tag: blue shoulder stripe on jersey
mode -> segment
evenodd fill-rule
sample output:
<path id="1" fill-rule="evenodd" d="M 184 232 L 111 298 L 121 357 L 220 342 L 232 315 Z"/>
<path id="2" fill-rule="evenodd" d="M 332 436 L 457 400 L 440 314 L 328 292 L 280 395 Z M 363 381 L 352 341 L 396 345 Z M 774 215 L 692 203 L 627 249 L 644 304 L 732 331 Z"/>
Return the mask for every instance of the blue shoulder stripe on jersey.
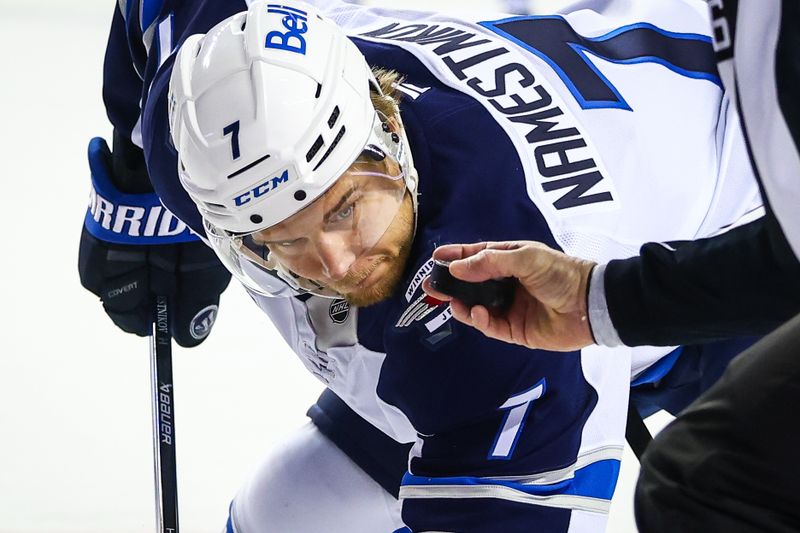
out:
<path id="1" fill-rule="evenodd" d="M 157 18 L 160 12 L 164 2 L 164 0 L 141 0 L 140 9 L 140 24 L 142 32 L 145 32 Z"/>
<path id="2" fill-rule="evenodd" d="M 487 485 L 501 485 L 527 494 L 544 496 L 559 495 L 570 495 L 607 500 L 611 500 L 615 489 L 620 468 L 620 461 L 615 459 L 609 459 L 596 462 L 576 470 L 573 477 L 558 483 L 543 485 L 534 485 L 499 479 L 476 477 L 433 477 L 416 476 L 406 472 L 402 482 L 402 486 L 449 486 L 460 485 L 464 486 Z"/>
<path id="3" fill-rule="evenodd" d="M 188 227 L 165 207 L 155 193 L 137 194 L 125 194 L 118 191 L 111 180 L 107 159 L 108 149 L 104 139 L 94 138 L 89 143 L 88 154 L 92 180 L 89 205 L 84 222 L 86 229 L 95 237 L 103 241 L 121 244 L 134 244 L 143 245 L 184 243 L 198 240 L 197 236 L 190 231 Z"/>
<path id="4" fill-rule="evenodd" d="M 631 387 L 635 387 L 640 385 L 653 383 L 662 379 L 672 370 L 683 351 L 683 347 L 679 347 L 660 359 L 644 371 L 631 383 Z"/>

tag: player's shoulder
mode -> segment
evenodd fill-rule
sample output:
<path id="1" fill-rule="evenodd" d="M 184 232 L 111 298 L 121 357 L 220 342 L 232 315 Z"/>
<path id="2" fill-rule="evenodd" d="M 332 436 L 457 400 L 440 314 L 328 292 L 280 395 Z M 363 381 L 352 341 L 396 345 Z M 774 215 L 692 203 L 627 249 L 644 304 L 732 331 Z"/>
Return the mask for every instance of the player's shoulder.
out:
<path id="1" fill-rule="evenodd" d="M 405 114 L 414 114 L 422 126 L 438 124 L 443 118 L 454 114 L 474 111 L 482 107 L 476 99 L 448 83 L 435 69 L 431 69 L 422 58 L 401 47 L 363 39 L 358 37 L 351 37 L 373 70 L 378 69 L 392 71 L 397 74 L 397 81 L 394 85 L 396 94 L 401 102 L 401 111 Z"/>

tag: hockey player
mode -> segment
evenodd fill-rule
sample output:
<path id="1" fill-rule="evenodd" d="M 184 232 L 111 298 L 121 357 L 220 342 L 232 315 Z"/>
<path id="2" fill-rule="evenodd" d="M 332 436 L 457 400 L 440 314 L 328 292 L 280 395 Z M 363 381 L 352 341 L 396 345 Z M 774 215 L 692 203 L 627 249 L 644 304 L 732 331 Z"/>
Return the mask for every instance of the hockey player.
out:
<path id="1" fill-rule="evenodd" d="M 413 531 L 530 531 L 602 531 L 616 478 L 623 441 L 628 382 L 672 349 L 614 349 L 591 347 L 555 357 L 496 342 L 454 322 L 446 305 L 423 294 L 420 284 L 431 268 L 430 254 L 438 244 L 486 239 L 534 239 L 595 261 L 630 255 L 646 240 L 677 240 L 710 234 L 746 216 L 760 201 L 743 153 L 738 125 L 718 82 L 703 4 L 658 0 L 631 10 L 581 10 L 556 16 L 459 18 L 320 2 L 319 8 L 297 3 L 144 2 L 120 3 L 110 43 L 111 67 L 141 74 L 141 116 L 130 127 L 131 138 L 142 143 L 154 188 L 169 210 L 202 235 L 269 316 L 308 367 L 362 417 L 396 441 L 414 444 L 401 491 L 403 522 Z M 349 472 L 347 459 L 310 429 L 257 473 L 233 502 L 229 529 L 241 533 L 268 531 L 379 531 L 396 526 L 365 503 L 358 522 L 354 512 L 306 517 L 281 505 L 311 495 L 326 511 L 366 486 L 352 474 L 341 484 L 335 476 Z M 274 495 L 283 468 L 303 474 L 297 450 L 319 452 L 307 488 L 292 483 L 287 494 Z M 121 222 L 118 231 L 132 231 L 133 222 Z"/>

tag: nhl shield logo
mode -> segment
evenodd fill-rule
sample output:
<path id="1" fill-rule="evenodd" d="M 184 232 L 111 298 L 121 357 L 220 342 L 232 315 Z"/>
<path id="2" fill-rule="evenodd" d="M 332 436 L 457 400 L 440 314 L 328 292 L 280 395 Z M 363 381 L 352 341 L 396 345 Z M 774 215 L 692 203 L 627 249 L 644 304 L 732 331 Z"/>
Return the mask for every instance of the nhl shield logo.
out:
<path id="1" fill-rule="evenodd" d="M 348 318 L 350 310 L 350 305 L 345 299 L 337 299 L 332 301 L 329 310 L 329 315 L 334 324 L 343 324 Z"/>

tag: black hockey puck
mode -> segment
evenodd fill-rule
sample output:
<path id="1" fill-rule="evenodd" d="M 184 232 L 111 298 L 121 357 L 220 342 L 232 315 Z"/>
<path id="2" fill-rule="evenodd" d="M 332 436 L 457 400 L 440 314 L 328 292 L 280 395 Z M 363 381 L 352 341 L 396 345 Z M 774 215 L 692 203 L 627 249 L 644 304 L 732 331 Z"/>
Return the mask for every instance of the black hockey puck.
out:
<path id="1" fill-rule="evenodd" d="M 459 300 L 470 306 L 479 305 L 498 310 L 505 310 L 511 305 L 517 283 L 515 278 L 494 279 L 481 282 L 469 282 L 457 279 L 450 274 L 449 269 L 450 262 L 438 260 L 434 260 L 434 265 L 430 277 L 430 283 L 432 288 Z"/>

